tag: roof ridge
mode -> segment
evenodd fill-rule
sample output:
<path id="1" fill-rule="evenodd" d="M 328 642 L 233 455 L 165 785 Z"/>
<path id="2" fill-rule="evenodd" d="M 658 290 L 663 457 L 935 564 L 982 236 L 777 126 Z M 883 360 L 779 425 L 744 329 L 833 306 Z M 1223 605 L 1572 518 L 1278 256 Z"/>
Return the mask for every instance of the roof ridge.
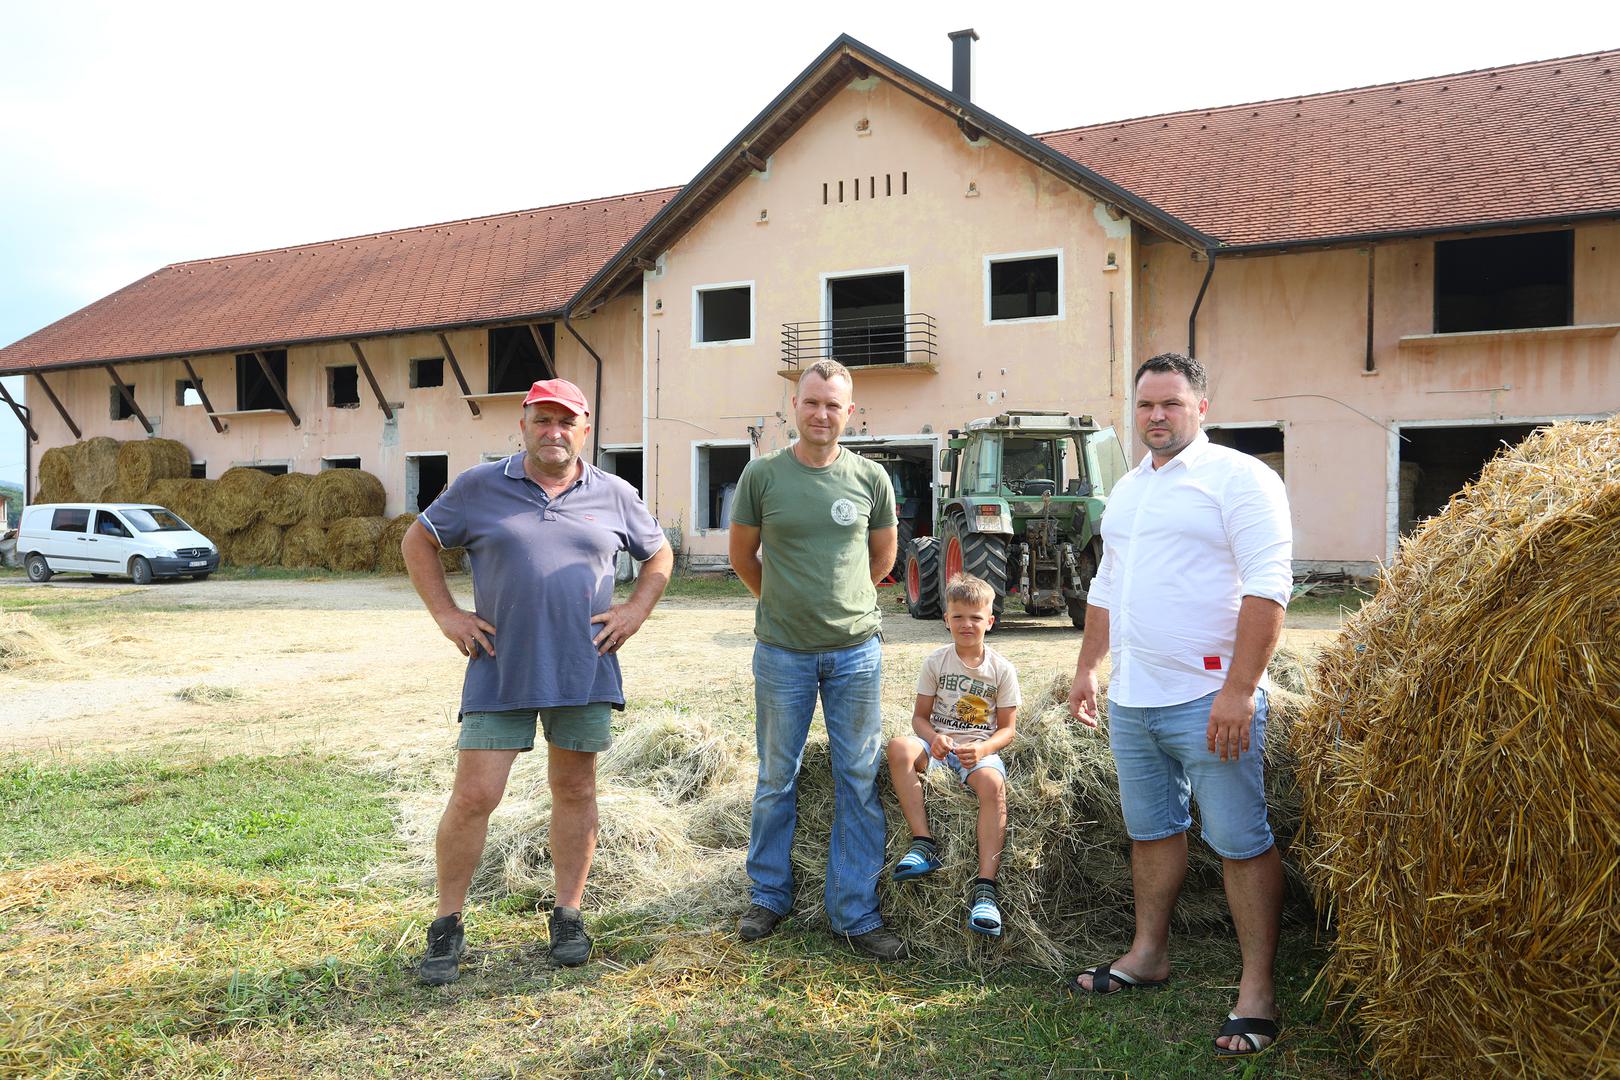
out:
<path id="1" fill-rule="evenodd" d="M 1309 93 L 1143 115 L 1032 133 L 1033 138 L 1044 139 L 1072 133 L 1112 128 L 1154 120 L 1210 114 L 1287 103 L 1299 103 L 1330 98 L 1351 93 L 1362 93 L 1391 88 L 1405 88 L 1478 75 L 1524 71 L 1574 61 L 1593 61 L 1606 57 L 1620 57 L 1620 49 L 1604 49 L 1592 52 L 1544 59 L 1488 66 L 1461 71 Z"/>
<path id="2" fill-rule="evenodd" d="M 622 201 L 643 196 L 678 192 L 682 186 L 676 185 L 584 199 L 523 209 L 442 221 L 322 240 L 181 261 L 164 265 L 157 272 L 226 262 L 242 259 L 332 246 L 346 243 L 459 226 L 550 211 L 573 209 L 600 203 Z"/>

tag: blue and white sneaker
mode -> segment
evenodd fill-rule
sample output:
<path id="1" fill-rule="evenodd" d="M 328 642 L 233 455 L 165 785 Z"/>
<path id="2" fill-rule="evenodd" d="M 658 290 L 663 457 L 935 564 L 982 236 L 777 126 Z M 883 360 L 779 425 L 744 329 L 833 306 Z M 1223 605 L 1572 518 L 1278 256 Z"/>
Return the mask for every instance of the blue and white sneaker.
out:
<path id="1" fill-rule="evenodd" d="M 1002 932 L 1002 916 L 997 902 L 998 898 L 996 884 L 980 879 L 975 882 L 970 894 L 969 904 L 968 927 L 975 932 L 989 936 L 999 936 Z"/>
<path id="2" fill-rule="evenodd" d="M 937 854 L 937 845 L 931 840 L 916 838 L 906 854 L 897 862 L 892 872 L 892 878 L 896 881 L 903 881 L 928 875 L 939 869 L 942 863 Z"/>

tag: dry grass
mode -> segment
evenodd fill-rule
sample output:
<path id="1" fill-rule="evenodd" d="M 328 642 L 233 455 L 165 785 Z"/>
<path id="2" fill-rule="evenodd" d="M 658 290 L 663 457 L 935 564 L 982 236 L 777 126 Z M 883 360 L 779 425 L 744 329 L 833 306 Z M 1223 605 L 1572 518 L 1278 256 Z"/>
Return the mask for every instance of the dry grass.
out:
<path id="1" fill-rule="evenodd" d="M 1398 1076 L 1453 1074 L 1464 1061 L 1475 1074 L 1518 1077 L 1620 1074 L 1620 840 L 1620 651 L 1620 417 L 1598 425 L 1555 425 L 1501 455 L 1443 511 L 1403 543 L 1375 598 L 1347 621 L 1338 642 L 1324 653 L 1298 738 L 1307 825 L 1309 874 L 1336 918 L 1340 945 L 1323 977 L 1333 1003 L 1352 1010 L 1376 1067 Z"/>

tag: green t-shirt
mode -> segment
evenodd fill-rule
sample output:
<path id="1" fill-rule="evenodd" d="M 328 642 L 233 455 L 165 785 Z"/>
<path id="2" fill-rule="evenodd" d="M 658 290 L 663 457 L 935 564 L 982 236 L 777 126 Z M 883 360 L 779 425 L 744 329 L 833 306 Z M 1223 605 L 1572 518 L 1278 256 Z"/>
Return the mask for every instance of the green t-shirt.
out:
<path id="1" fill-rule="evenodd" d="M 761 595 L 756 611 L 756 637 L 767 644 L 798 651 L 823 651 L 859 645 L 879 631 L 881 619 L 871 578 L 868 542 L 869 530 L 896 526 L 893 489 L 887 474 L 880 464 L 845 449 L 825 468 L 806 467 L 788 447 L 752 461 L 739 478 L 731 513 L 731 521 L 760 528 L 763 569 Z"/>

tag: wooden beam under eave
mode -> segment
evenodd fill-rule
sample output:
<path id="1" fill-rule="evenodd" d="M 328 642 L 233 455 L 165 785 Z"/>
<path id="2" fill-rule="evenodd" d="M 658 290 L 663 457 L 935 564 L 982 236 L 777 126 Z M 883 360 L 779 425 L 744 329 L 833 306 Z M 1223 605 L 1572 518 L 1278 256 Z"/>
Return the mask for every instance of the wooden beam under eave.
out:
<path id="1" fill-rule="evenodd" d="M 471 392 L 454 352 L 445 334 L 441 332 L 436 335 L 445 354 L 445 358 L 449 364 L 472 415 L 476 418 L 481 416 L 480 408 L 476 402 L 470 399 Z"/>
<path id="2" fill-rule="evenodd" d="M 148 435 L 154 435 L 154 428 L 137 403 L 132 390 L 119 376 L 113 364 L 109 363 L 103 365 L 125 401 L 141 423 Z"/>
<path id="3" fill-rule="evenodd" d="M 301 427 L 301 420 L 291 404 L 286 390 L 276 377 L 269 364 L 267 356 L 263 351 L 255 350 L 253 354 L 259 365 L 266 379 L 270 384 L 275 392 L 285 412 L 295 427 Z"/>
<path id="4" fill-rule="evenodd" d="M 44 378 L 42 373 L 35 371 L 33 375 L 74 436 L 75 440 L 82 439 L 82 431 L 68 413 L 57 396 Z"/>
<path id="5" fill-rule="evenodd" d="M 744 148 L 739 151 L 739 158 L 746 165 L 758 172 L 767 172 L 767 162 L 765 158 L 748 148 Z"/>
<path id="6" fill-rule="evenodd" d="M 558 375 L 554 358 L 544 339 L 538 324 L 531 323 L 527 325 L 543 361 L 548 379 L 556 379 Z"/>
<path id="7" fill-rule="evenodd" d="M 373 392 L 379 406 L 388 421 L 392 421 L 396 418 L 391 408 L 386 401 L 358 342 L 351 341 L 350 345 L 358 364 Z"/>
<path id="8" fill-rule="evenodd" d="M 39 436 L 32 427 L 29 419 L 23 408 L 12 397 L 0 381 L 0 397 L 10 406 L 18 421 L 24 429 L 32 442 L 39 443 Z"/>
<path id="9" fill-rule="evenodd" d="M 223 434 L 226 428 L 220 419 L 216 416 L 209 399 L 203 386 L 203 380 L 197 375 L 189 358 L 182 357 L 182 362 L 194 389 L 196 390 L 210 420 L 217 433 Z"/>

